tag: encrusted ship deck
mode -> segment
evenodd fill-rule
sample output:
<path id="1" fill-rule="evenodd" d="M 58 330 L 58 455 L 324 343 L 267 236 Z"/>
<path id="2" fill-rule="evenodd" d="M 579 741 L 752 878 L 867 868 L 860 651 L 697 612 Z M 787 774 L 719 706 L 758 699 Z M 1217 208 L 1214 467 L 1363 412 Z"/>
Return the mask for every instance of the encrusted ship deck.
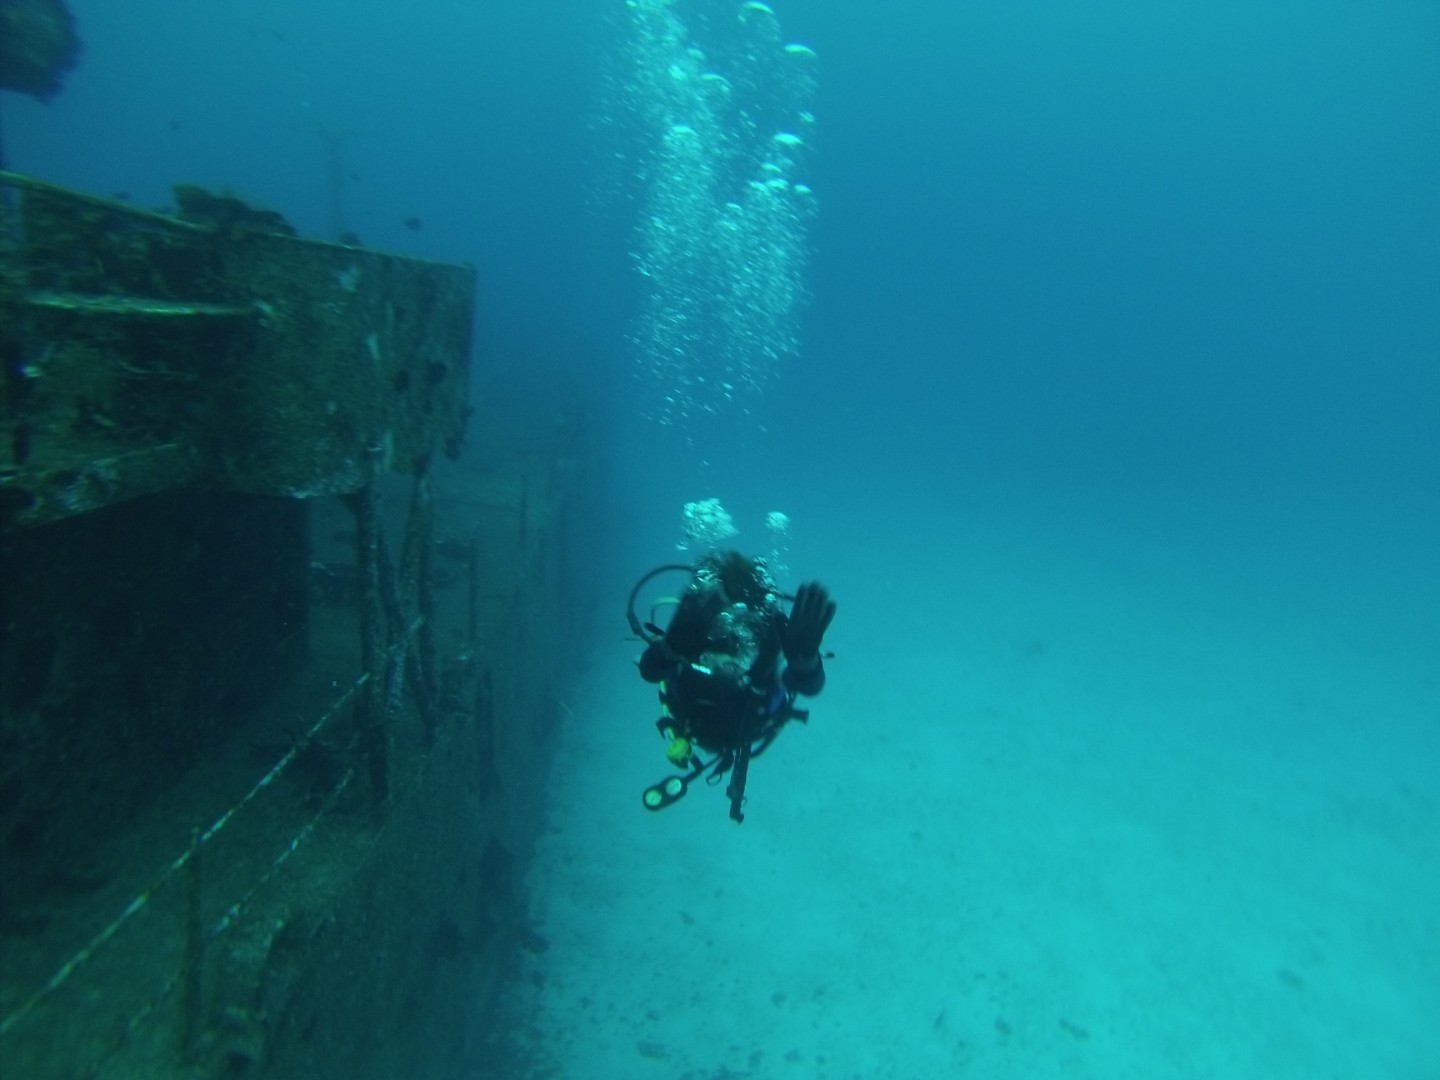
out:
<path id="1" fill-rule="evenodd" d="M 0 173 L 0 338 L 5 374 L 0 405 L 0 545 L 3 549 L 4 634 L 0 641 L 0 1058 L 7 1076 L 48 1077 L 391 1077 L 481 1070 L 472 1034 L 508 948 L 535 943 L 514 885 L 513 860 L 526 841 L 560 687 L 528 666 L 566 643 L 566 523 L 578 495 L 574 427 L 534 422 L 468 396 L 473 270 L 296 238 L 277 217 L 187 188 L 180 218 L 158 214 Z"/>

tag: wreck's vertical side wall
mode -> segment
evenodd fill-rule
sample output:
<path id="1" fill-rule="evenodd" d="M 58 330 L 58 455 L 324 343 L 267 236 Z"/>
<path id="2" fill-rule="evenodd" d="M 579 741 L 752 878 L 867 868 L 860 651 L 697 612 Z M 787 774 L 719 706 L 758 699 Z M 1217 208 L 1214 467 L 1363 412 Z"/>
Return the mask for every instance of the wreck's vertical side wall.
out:
<path id="1" fill-rule="evenodd" d="M 21 929 L 56 901 L 57 884 L 92 876 L 99 887 L 102 861 L 93 854 L 180 777 L 232 735 L 235 719 L 261 708 L 305 663 L 308 645 L 308 520 L 304 504 L 290 499 L 189 492 L 144 497 L 74 518 L 0 532 L 0 620 L 0 862 L 11 868 L 0 885 L 0 931 Z"/>
<path id="2" fill-rule="evenodd" d="M 474 499 L 453 490 L 436 500 L 439 532 L 473 523 L 480 541 L 482 638 L 465 681 L 474 699 L 444 718 L 432 749 L 423 749 L 400 733 L 392 804 L 364 859 L 318 910 L 295 910 L 290 928 L 276 937 L 245 1013 L 263 1024 L 265 1045 L 255 1056 L 256 1074 L 271 1080 L 389 1080 L 394 1077 L 486 1076 L 478 1025 L 512 948 L 544 948 L 543 940 L 526 927 L 518 867 L 538 819 L 547 776 L 548 731 L 561 709 L 555 659 L 574 647 L 560 573 L 565 500 L 573 493 L 553 481 L 552 462 L 484 483 Z M 468 592 L 458 578 L 442 589 L 439 606 L 457 616 Z M 441 631 L 453 637 L 461 621 L 455 617 Z"/>

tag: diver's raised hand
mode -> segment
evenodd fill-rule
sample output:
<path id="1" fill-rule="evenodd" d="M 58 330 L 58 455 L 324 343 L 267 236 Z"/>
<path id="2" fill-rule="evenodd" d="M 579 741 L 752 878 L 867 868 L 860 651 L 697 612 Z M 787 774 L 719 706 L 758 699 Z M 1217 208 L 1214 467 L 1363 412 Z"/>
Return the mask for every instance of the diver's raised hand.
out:
<path id="1" fill-rule="evenodd" d="M 784 650 L 786 658 L 791 664 L 805 665 L 817 660 L 824 635 L 836 613 L 836 605 L 826 588 L 818 582 L 804 583 L 798 588 L 784 634 Z"/>

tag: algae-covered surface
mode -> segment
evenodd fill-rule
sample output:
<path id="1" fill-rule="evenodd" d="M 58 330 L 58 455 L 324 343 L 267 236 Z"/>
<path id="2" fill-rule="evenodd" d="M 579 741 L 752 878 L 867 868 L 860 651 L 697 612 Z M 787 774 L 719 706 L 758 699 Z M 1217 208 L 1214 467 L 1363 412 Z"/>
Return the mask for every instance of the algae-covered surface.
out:
<path id="1" fill-rule="evenodd" d="M 0 394 L 0 505 L 7 519 L 32 525 L 189 484 L 260 494 L 311 496 L 354 491 L 375 468 L 407 471 L 433 451 L 456 454 L 465 430 L 474 279 L 472 269 L 297 238 L 278 216 L 191 188 L 178 189 L 182 218 L 158 214 L 5 173 L 0 180 L 20 209 L 4 254 L 0 293 L 8 374 Z"/>

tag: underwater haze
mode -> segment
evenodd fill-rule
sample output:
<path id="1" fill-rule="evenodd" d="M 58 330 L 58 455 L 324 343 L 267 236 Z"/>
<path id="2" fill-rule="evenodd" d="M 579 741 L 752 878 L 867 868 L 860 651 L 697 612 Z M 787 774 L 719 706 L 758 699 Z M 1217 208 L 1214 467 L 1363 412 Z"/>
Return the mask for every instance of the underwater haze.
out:
<path id="1" fill-rule="evenodd" d="M 599 610 L 557 759 L 588 763 L 561 774 L 530 871 L 531 906 L 552 947 L 523 959 L 494 1040 L 498 1075 L 614 1078 L 1147 1077 L 1422 1080 L 1440 1075 L 1440 266 L 1440 8 L 1426 1 L 1052 0 L 531 0 L 525 3 L 339 0 L 72 0 L 86 49 L 64 92 L 47 105 L 5 94 L 0 126 L 8 168 L 160 208 L 176 181 L 226 189 L 281 211 L 304 233 L 479 267 L 475 386 L 544 413 L 548 402 L 582 400 L 596 417 L 607 486 L 585 559 Z M 826 691 L 753 767 L 743 827 L 711 789 L 650 815 L 638 795 L 666 769 L 652 689 L 637 678 L 619 609 L 636 577 L 681 557 L 686 505 L 714 498 L 734 519 L 734 544 L 784 564 L 783 586 L 823 579 L 838 601 Z"/>

